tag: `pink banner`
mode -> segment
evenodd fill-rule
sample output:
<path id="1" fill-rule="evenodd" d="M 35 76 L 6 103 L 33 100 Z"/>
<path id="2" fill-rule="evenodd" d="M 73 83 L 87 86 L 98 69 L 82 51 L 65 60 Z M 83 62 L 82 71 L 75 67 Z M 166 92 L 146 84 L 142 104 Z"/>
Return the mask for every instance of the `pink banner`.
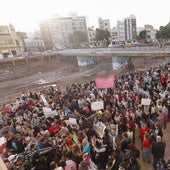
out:
<path id="1" fill-rule="evenodd" d="M 97 88 L 112 88 L 114 85 L 114 75 L 113 74 L 105 78 L 95 78 L 95 83 Z"/>

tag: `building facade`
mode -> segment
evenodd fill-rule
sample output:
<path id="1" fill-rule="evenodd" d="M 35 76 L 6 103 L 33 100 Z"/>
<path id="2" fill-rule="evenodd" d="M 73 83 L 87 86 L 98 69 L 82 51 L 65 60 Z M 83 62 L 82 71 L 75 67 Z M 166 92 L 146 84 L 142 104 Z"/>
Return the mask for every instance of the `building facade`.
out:
<path id="1" fill-rule="evenodd" d="M 153 29 L 155 28 L 151 25 L 148 24 L 144 26 L 144 30 L 146 30 L 146 39 L 148 43 L 156 43 L 156 41 L 157 41 L 155 36 L 156 34 L 156 29 Z"/>
<path id="2" fill-rule="evenodd" d="M 15 57 L 13 56 L 21 55 L 22 51 L 20 40 L 17 35 L 14 27 L 12 24 L 8 24 L 10 25 L 6 25 L 0 26 L 0 57 L 1 59 L 6 58 Z"/>
<path id="3" fill-rule="evenodd" d="M 97 45 L 96 35 L 96 31 L 93 26 L 89 28 L 88 29 L 88 41 L 89 45 L 88 43 L 89 47 L 96 47 Z"/>
<path id="4" fill-rule="evenodd" d="M 48 50 L 53 48 L 53 44 L 51 34 L 49 25 L 47 20 L 39 23 L 40 31 L 42 38 L 42 39 L 44 43 L 45 49 Z"/>
<path id="5" fill-rule="evenodd" d="M 137 36 L 137 32 L 136 21 L 136 17 L 133 15 L 132 15 L 129 17 L 124 19 L 125 29 L 125 38 L 127 41 L 131 41 L 136 40 Z"/>
<path id="6" fill-rule="evenodd" d="M 100 18 L 98 19 L 99 29 L 106 30 L 110 31 L 110 20 L 108 19 L 104 19 Z"/>
<path id="7" fill-rule="evenodd" d="M 133 41 L 137 39 L 137 33 L 136 18 L 134 15 L 130 15 L 132 16 L 125 18 L 121 21 L 118 21 L 117 24 L 118 33 L 119 41 L 120 43 L 124 43 L 128 41 Z"/>
<path id="8" fill-rule="evenodd" d="M 27 38 L 24 39 L 25 44 L 26 48 L 26 50 L 28 53 L 29 54 L 36 54 L 40 53 L 39 54 L 43 52 L 45 50 L 44 45 L 44 43 L 42 39 L 41 35 L 39 31 L 34 31 L 36 32 L 27 32 Z"/>
<path id="9" fill-rule="evenodd" d="M 124 43 L 126 41 L 125 30 L 125 26 L 124 21 L 117 21 L 118 37 L 119 43 Z"/>
<path id="10" fill-rule="evenodd" d="M 86 17 L 82 16 L 78 16 L 76 14 L 66 17 L 61 17 L 57 15 L 53 16 L 48 20 L 47 20 L 45 24 L 39 24 L 40 28 L 43 39 L 44 40 L 46 39 L 46 42 L 47 42 L 47 37 L 48 35 L 48 42 L 50 42 L 48 48 L 52 49 L 51 48 L 59 46 L 66 46 L 70 44 L 69 40 L 69 36 L 73 34 L 74 31 L 81 31 L 86 33 L 87 36 L 87 30 Z M 45 46 L 47 45 L 46 44 L 44 41 Z"/>

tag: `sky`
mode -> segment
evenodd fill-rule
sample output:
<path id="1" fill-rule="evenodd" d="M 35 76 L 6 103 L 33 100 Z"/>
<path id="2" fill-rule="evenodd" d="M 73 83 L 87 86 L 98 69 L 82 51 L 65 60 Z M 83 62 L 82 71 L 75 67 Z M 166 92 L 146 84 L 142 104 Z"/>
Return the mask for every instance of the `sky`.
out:
<path id="1" fill-rule="evenodd" d="M 154 28 L 159 29 L 159 27 L 167 25 L 170 21 L 169 0 L 161 0 L 163 1 L 157 0 L 1 0 L 0 4 L 1 8 L 0 13 L 0 25 L 7 25 L 11 22 L 14 26 L 16 31 L 26 31 L 24 32 L 30 31 L 39 30 L 39 22 L 49 18 L 51 16 L 57 14 L 61 16 L 68 16 L 68 13 L 75 12 L 80 16 L 87 16 L 88 27 L 95 26 L 93 27 L 98 27 L 98 18 L 100 17 L 103 19 L 110 19 L 110 23 L 111 27 L 115 27 L 118 20 L 122 20 L 123 18 L 128 17 L 132 14 L 136 16 L 137 23 L 137 27 L 142 27 L 146 24 L 154 25 Z"/>

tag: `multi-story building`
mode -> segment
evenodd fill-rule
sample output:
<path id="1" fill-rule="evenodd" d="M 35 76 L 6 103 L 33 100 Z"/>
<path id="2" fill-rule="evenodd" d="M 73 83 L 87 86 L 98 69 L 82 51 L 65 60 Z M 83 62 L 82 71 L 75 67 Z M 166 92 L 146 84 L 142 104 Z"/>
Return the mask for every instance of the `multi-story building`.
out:
<path id="1" fill-rule="evenodd" d="M 44 41 L 45 37 L 49 36 L 51 41 L 50 40 L 52 46 L 51 48 L 56 46 L 67 45 L 69 44 L 69 36 L 73 34 L 74 31 L 81 31 L 86 33 L 87 35 L 87 30 L 86 17 L 82 16 L 78 16 L 75 14 L 68 17 L 60 17 L 57 15 L 54 16 L 49 19 L 44 25 L 40 24 L 40 28 L 43 39 Z M 44 42 L 45 46 L 46 46 L 47 43 Z M 45 30 L 43 27 L 45 24 Z M 46 39 L 47 41 L 47 38 Z"/>
<path id="2" fill-rule="evenodd" d="M 44 51 L 44 43 L 41 37 L 41 35 L 39 31 L 34 31 L 36 32 L 31 33 L 33 32 L 27 32 L 27 38 L 25 39 L 24 40 L 27 52 L 30 54 L 37 54 L 38 52 L 40 53 Z"/>
<path id="3" fill-rule="evenodd" d="M 99 25 L 99 29 L 106 30 L 110 31 L 110 20 L 109 19 L 105 19 L 99 18 L 98 21 Z"/>
<path id="4" fill-rule="evenodd" d="M 88 29 L 88 38 L 89 46 L 91 47 L 95 47 L 97 45 L 96 36 L 96 31 L 93 26 L 89 28 Z"/>
<path id="5" fill-rule="evenodd" d="M 132 15 L 129 17 L 124 19 L 125 27 L 125 38 L 127 41 L 131 41 L 136 40 L 137 34 L 136 21 L 136 17 L 133 15 Z"/>
<path id="6" fill-rule="evenodd" d="M 124 43 L 126 41 L 125 30 L 125 26 L 124 21 L 117 21 L 118 37 L 119 41 L 119 43 Z"/>
<path id="7" fill-rule="evenodd" d="M 156 36 L 155 38 L 156 30 L 157 29 L 153 29 L 155 28 L 151 25 L 148 24 L 144 26 L 144 30 L 146 30 L 146 39 L 148 43 L 155 43 L 156 41 Z"/>
<path id="8" fill-rule="evenodd" d="M 130 15 L 132 16 L 125 18 L 121 21 L 118 21 L 117 23 L 118 33 L 119 41 L 120 43 L 128 41 L 132 41 L 136 40 L 137 36 L 136 20 L 136 17 L 134 15 Z"/>
<path id="9" fill-rule="evenodd" d="M 41 36 L 42 36 L 42 41 L 43 39 L 44 45 L 46 50 L 52 49 L 53 45 L 51 34 L 48 22 L 47 20 L 39 23 Z"/>
<path id="10" fill-rule="evenodd" d="M 117 28 L 116 27 L 112 27 L 114 28 L 110 29 L 110 43 L 114 45 L 115 43 L 115 45 L 118 44 L 119 44 L 118 33 Z"/>
<path id="11" fill-rule="evenodd" d="M 3 58 L 13 57 L 19 55 L 21 55 L 21 46 L 20 41 L 16 33 L 14 26 L 11 24 L 7 25 L 4 25 L 0 26 L 0 56 L 1 60 Z"/>

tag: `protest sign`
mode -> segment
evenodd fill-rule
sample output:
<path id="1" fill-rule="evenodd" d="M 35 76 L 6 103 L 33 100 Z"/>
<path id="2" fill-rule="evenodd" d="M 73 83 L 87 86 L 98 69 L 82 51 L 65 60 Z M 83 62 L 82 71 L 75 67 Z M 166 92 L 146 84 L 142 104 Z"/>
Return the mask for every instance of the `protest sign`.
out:
<path id="1" fill-rule="evenodd" d="M 41 94 L 40 96 L 44 104 L 44 106 L 49 107 L 49 105 L 44 95 Z"/>
<path id="2" fill-rule="evenodd" d="M 101 89 L 106 88 L 112 88 L 114 85 L 114 75 L 113 74 L 105 78 L 101 78 L 99 77 L 95 78 L 95 81 L 96 87 L 100 89 L 101 87 Z"/>
<path id="3" fill-rule="evenodd" d="M 97 102 L 92 102 L 91 105 L 92 112 L 93 111 L 104 109 L 104 102 L 102 101 L 95 101 Z"/>
<path id="4" fill-rule="evenodd" d="M 143 98 L 141 100 L 141 105 L 150 105 L 151 101 L 151 99 L 147 99 Z"/>
<path id="5" fill-rule="evenodd" d="M 47 107 L 43 107 L 43 112 L 45 117 L 49 117 L 58 115 L 58 112 L 55 110 L 50 109 L 52 108 Z"/>

